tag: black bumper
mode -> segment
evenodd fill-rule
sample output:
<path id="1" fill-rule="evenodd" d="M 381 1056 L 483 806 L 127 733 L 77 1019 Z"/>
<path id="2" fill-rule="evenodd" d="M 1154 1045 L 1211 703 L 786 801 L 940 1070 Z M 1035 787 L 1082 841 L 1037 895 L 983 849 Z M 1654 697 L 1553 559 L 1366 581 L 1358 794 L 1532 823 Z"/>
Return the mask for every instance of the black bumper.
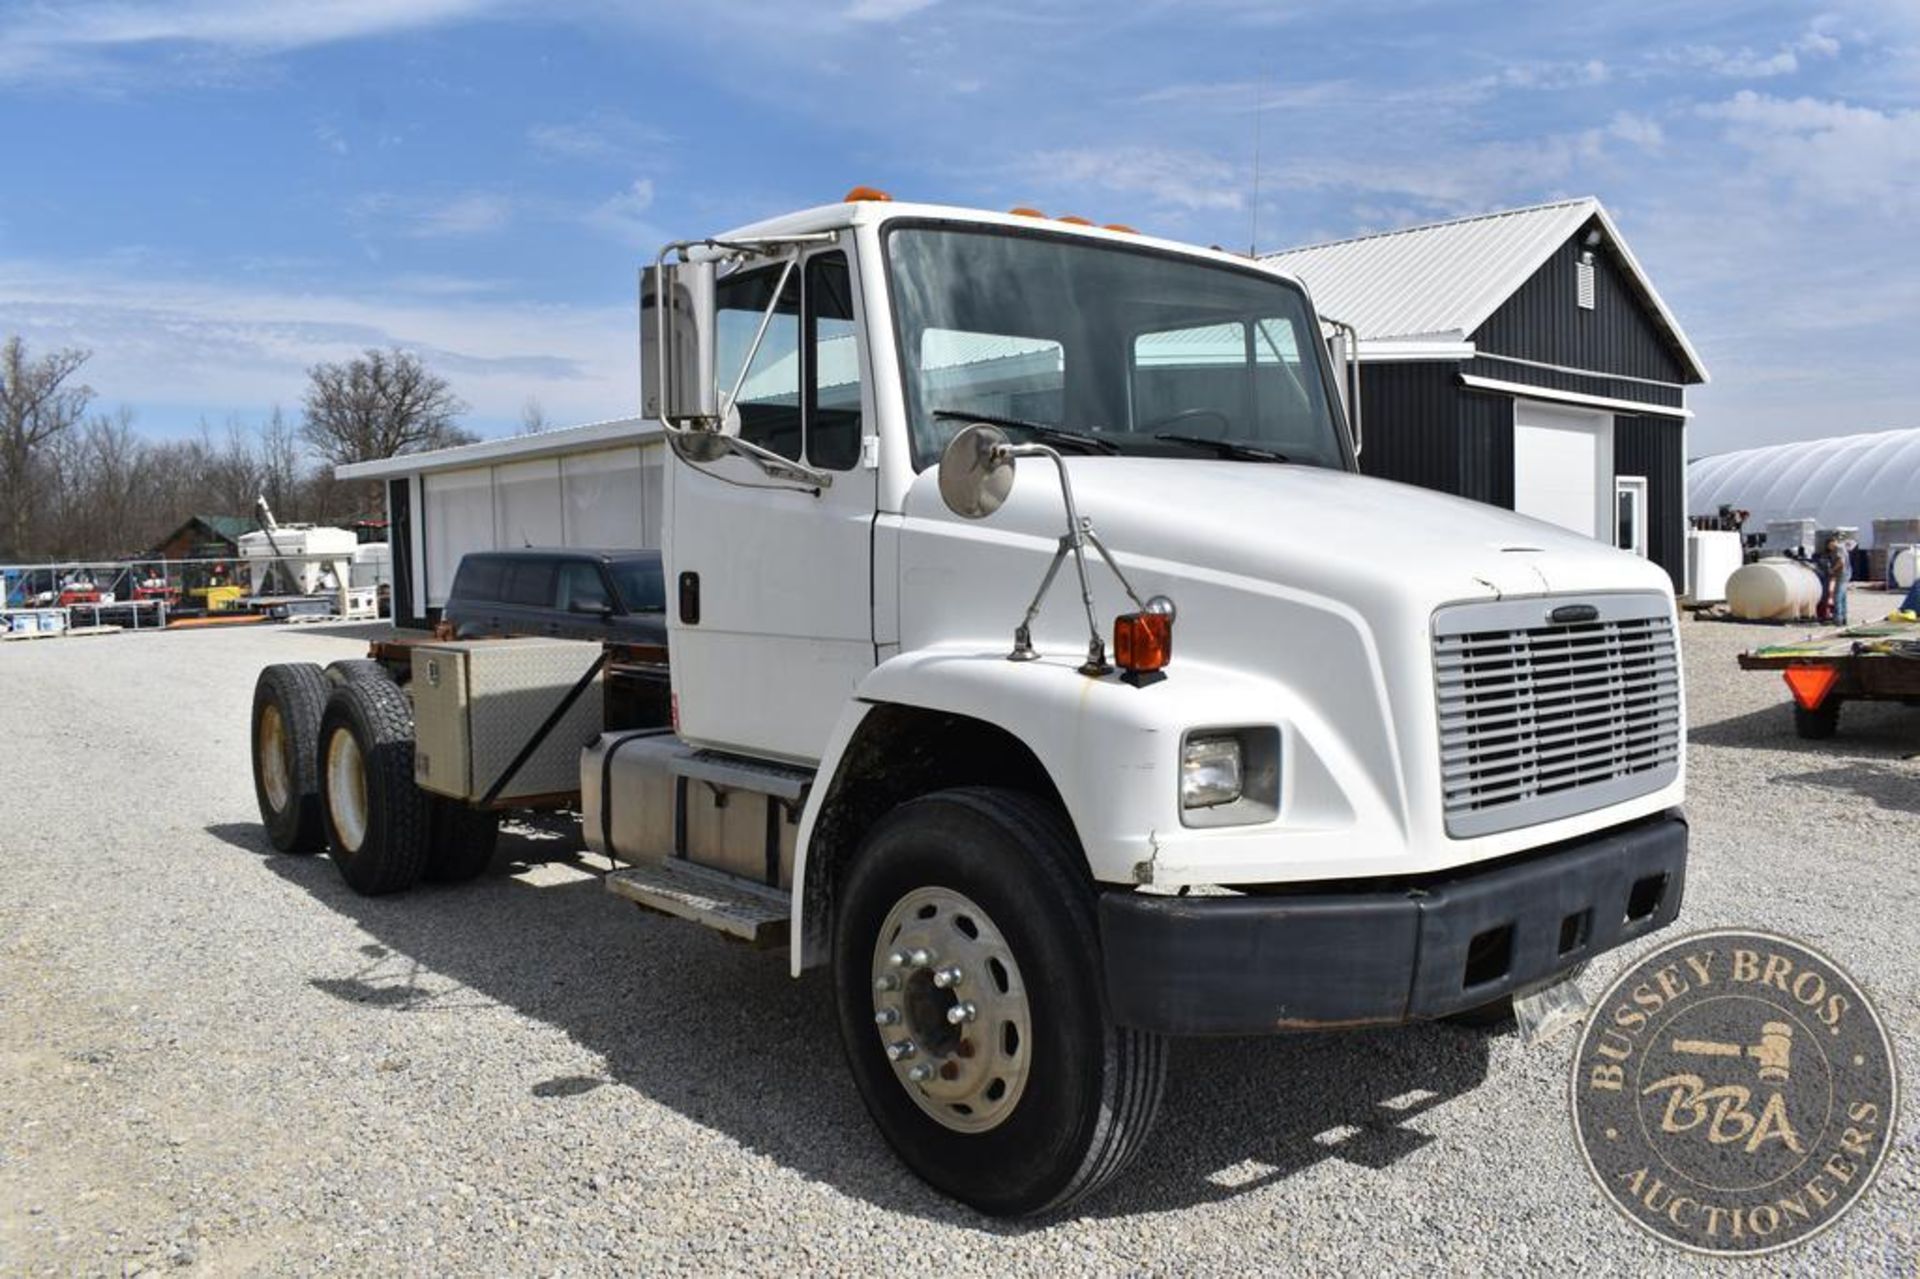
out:
<path id="1" fill-rule="evenodd" d="M 1107 985 L 1113 1013 L 1124 1024 L 1173 1035 L 1250 1034 L 1431 1019 L 1477 1006 L 1673 922 L 1683 896 L 1688 830 L 1684 817 L 1671 814 L 1510 860 L 1383 888 L 1260 895 L 1185 897 L 1113 891 L 1101 896 L 1100 917 Z"/>

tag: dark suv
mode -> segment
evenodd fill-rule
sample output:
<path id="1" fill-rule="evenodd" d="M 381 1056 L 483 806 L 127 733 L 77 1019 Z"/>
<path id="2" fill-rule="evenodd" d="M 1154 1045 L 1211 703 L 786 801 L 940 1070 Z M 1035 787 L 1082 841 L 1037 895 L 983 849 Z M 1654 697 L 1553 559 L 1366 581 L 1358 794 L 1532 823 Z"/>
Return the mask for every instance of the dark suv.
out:
<path id="1" fill-rule="evenodd" d="M 441 616 L 461 639 L 501 636 L 544 636 L 662 646 L 666 643 L 665 597 L 661 554 L 656 551 L 591 550 L 568 548 L 530 548 L 471 553 L 463 557 Z"/>

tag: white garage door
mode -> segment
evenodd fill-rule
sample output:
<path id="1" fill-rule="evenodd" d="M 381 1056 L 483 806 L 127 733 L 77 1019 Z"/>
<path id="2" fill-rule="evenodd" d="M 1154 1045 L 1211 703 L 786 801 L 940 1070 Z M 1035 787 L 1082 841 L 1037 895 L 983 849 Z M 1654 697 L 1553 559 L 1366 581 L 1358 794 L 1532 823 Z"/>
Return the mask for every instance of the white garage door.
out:
<path id="1" fill-rule="evenodd" d="M 1516 400 L 1514 427 L 1514 494 L 1516 511 L 1591 536 L 1611 541 L 1613 506 L 1612 415 Z"/>

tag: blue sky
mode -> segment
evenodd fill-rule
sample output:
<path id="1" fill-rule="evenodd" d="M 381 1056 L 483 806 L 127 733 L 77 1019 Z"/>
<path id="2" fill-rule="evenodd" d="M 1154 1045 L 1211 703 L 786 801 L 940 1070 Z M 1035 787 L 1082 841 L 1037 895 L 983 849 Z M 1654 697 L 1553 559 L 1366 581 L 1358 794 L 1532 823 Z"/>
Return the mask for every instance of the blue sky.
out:
<path id="1" fill-rule="evenodd" d="M 852 183 L 878 184 L 905 198 L 1068 211 L 1201 242 L 1270 248 L 1571 195 L 1600 195 L 1714 373 L 1695 397 L 1694 451 L 1920 423 L 1920 278 L 1908 233 L 1920 211 L 1920 6 L 1908 1 L 1481 4 L 1458 0 L 1210 0 L 1137 4 L 906 0 L 595 5 L 564 0 L 188 0 L 0 3 L 0 330 L 96 352 L 86 374 L 104 409 L 123 404 L 157 437 L 297 403 L 308 364 L 395 342 L 420 350 L 472 406 L 469 424 L 486 435 L 514 429 L 529 397 L 556 423 L 635 411 L 634 270 L 659 242 L 837 198 Z M 1254 110 L 1263 100 L 1260 198 L 1252 199 Z"/>

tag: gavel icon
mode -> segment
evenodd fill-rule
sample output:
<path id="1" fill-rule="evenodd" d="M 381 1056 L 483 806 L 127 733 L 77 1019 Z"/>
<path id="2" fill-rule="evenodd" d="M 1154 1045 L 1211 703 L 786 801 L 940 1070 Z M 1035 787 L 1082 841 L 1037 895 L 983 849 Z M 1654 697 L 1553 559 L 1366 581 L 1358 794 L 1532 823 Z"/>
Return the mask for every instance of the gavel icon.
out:
<path id="1" fill-rule="evenodd" d="M 1746 1046 L 1718 1041 L 1683 1039 L 1675 1039 L 1671 1046 L 1675 1053 L 1723 1057 L 1751 1058 L 1757 1061 L 1757 1077 L 1764 1082 L 1783 1084 L 1789 1080 L 1793 1029 L 1790 1023 L 1768 1022 L 1763 1025 L 1761 1037 L 1757 1043 Z"/>

